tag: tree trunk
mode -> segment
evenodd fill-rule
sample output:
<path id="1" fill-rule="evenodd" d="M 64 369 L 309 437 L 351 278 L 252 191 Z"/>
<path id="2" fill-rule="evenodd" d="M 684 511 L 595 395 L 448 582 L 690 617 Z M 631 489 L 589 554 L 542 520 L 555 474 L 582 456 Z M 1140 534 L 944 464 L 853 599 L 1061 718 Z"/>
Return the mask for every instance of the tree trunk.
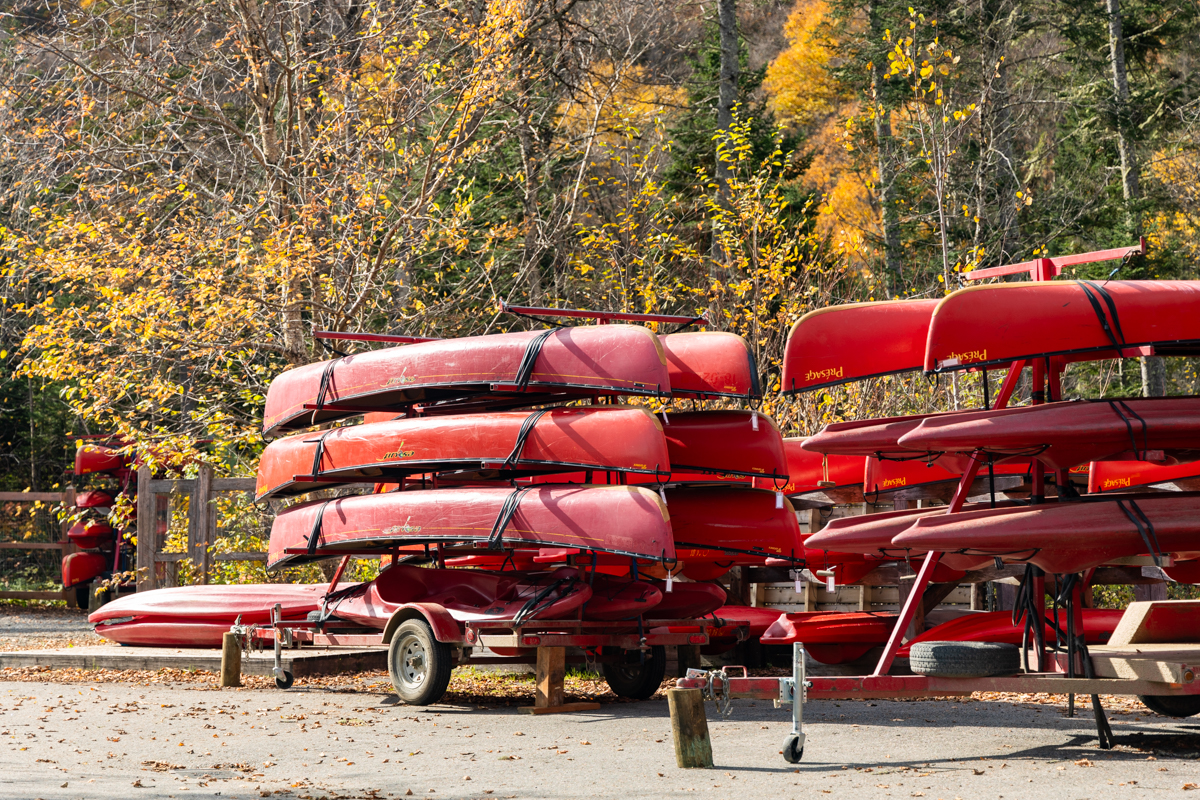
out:
<path id="1" fill-rule="evenodd" d="M 894 169 L 892 149 L 892 134 L 888 112 L 883 103 L 883 67 L 881 57 L 871 58 L 872 97 L 874 108 L 874 130 L 877 147 L 878 197 L 883 238 L 885 267 L 894 293 L 894 283 L 901 277 L 902 269 L 899 226 L 894 187 Z M 875 4 L 871 2 L 868 7 L 872 41 L 877 43 L 881 38 Z"/>
<path id="2" fill-rule="evenodd" d="M 1109 22 L 1110 50 L 1119 151 L 1121 162 L 1122 185 L 1129 227 L 1133 236 L 1141 236 L 1140 216 L 1135 208 L 1136 202 L 1140 197 L 1139 178 L 1139 166 L 1133 144 L 1129 108 L 1129 91 L 1123 40 L 1120 0 L 1106 0 Z"/>
<path id="3" fill-rule="evenodd" d="M 542 286 L 540 268 L 541 253 L 541 224 L 538 204 L 540 164 L 537 151 L 538 141 L 533 127 L 532 114 L 524 113 L 518 132 L 524 178 L 523 197 L 523 228 L 524 241 L 522 259 L 522 271 L 527 273 L 529 299 L 530 305 L 538 305 L 542 297 Z"/>
<path id="4" fill-rule="evenodd" d="M 736 0 L 717 0 L 720 60 L 718 86 L 717 126 L 720 133 L 728 133 L 733 123 L 733 110 L 737 100 L 739 77 L 739 48 Z M 729 208 L 728 182 L 731 172 L 729 165 L 717 152 L 715 166 L 718 202 L 722 208 Z M 725 256 L 714 230 L 712 246 L 712 263 L 710 274 L 714 279 L 723 280 L 725 276 L 724 264 Z"/>
<path id="5" fill-rule="evenodd" d="M 1142 393 L 1144 397 L 1161 397 L 1166 395 L 1166 375 L 1165 364 L 1160 356 L 1140 357 L 1142 385 Z"/>

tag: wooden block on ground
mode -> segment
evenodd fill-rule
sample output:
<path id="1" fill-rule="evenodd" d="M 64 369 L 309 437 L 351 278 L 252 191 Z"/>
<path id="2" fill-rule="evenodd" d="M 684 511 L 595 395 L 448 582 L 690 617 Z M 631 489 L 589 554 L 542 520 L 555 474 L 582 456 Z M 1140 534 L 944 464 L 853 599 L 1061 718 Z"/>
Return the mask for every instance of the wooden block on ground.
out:
<path id="1" fill-rule="evenodd" d="M 231 632 L 225 632 L 222 637 L 222 651 L 220 669 L 220 686 L 225 687 L 234 687 L 241 686 L 241 643 L 238 634 Z"/>
<path id="2" fill-rule="evenodd" d="M 538 647 L 537 652 L 535 695 L 535 708 L 562 707 L 564 698 L 565 647 Z"/>
<path id="3" fill-rule="evenodd" d="M 698 689 L 671 688 L 667 691 L 677 766 L 681 768 L 713 768 L 711 744 L 705 712 L 702 692 Z"/>

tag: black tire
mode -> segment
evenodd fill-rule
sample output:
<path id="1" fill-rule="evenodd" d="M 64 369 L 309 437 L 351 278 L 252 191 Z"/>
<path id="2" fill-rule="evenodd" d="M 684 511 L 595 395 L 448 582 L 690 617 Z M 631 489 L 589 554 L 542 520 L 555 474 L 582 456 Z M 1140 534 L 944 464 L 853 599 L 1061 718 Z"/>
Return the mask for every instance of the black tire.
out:
<path id="1" fill-rule="evenodd" d="M 602 663 L 602 671 L 607 682 L 614 693 L 619 696 L 631 699 L 644 700 L 648 699 L 659 689 L 665 675 L 666 663 L 665 646 L 652 646 L 643 663 L 638 655 L 638 651 L 626 651 L 623 658 L 619 661 Z"/>
<path id="2" fill-rule="evenodd" d="M 1139 696 L 1139 700 L 1149 709 L 1161 715 L 1179 718 L 1194 716 L 1200 714 L 1200 695 L 1191 695 L 1189 696 Z"/>
<path id="3" fill-rule="evenodd" d="M 292 672 L 284 670 L 283 677 L 276 677 L 275 681 L 277 688 L 285 690 L 291 688 L 294 682 L 294 676 Z"/>
<path id="4" fill-rule="evenodd" d="M 448 644 L 437 641 L 429 624 L 424 619 L 409 619 L 400 624 L 390 642 L 388 654 L 388 670 L 394 688 L 401 701 L 411 705 L 427 705 L 438 702 L 445 693 L 449 683 L 452 667 L 452 651 Z"/>
<path id="5" fill-rule="evenodd" d="M 69 588 L 68 591 L 73 591 L 75 594 L 75 604 L 78 609 L 87 610 L 89 606 L 91 582 L 84 582 Z"/>
<path id="6" fill-rule="evenodd" d="M 786 761 L 791 764 L 798 764 L 802 760 L 804 749 L 800 744 L 799 737 L 794 734 L 790 734 L 785 741 L 783 748 L 783 754 Z"/>
<path id="7" fill-rule="evenodd" d="M 959 678 L 972 678 L 1014 674 L 1020 671 L 1020 649 L 1015 645 L 1003 643 L 979 642 L 922 642 L 913 645 L 910 650 L 910 667 L 914 673 L 931 676 Z"/>

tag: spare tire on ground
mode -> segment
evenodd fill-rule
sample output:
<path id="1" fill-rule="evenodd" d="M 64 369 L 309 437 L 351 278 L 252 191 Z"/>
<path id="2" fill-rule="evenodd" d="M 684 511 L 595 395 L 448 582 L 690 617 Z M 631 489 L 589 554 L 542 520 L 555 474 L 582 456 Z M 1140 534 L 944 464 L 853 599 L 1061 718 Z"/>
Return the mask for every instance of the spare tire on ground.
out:
<path id="1" fill-rule="evenodd" d="M 932 641 L 915 643 L 910 650 L 910 667 L 914 673 L 931 676 L 959 678 L 972 678 L 1014 674 L 1020 671 L 1020 649 L 1015 645 L 1003 643 L 981 642 L 943 642 Z"/>

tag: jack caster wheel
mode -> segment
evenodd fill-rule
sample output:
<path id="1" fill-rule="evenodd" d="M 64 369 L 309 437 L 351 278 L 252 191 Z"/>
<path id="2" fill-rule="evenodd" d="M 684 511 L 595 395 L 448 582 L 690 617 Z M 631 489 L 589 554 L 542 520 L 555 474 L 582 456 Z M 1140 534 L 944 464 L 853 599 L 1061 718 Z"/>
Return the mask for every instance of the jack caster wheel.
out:
<path id="1" fill-rule="evenodd" d="M 800 763 L 803 756 L 804 749 L 801 737 L 791 733 L 786 739 L 783 748 L 783 754 L 785 759 L 788 763 L 795 764 Z"/>
<path id="2" fill-rule="evenodd" d="M 280 689 L 287 689 L 291 688 L 294 682 L 294 675 L 289 671 L 283 670 L 283 677 L 276 677 L 275 680 L 276 686 Z"/>

